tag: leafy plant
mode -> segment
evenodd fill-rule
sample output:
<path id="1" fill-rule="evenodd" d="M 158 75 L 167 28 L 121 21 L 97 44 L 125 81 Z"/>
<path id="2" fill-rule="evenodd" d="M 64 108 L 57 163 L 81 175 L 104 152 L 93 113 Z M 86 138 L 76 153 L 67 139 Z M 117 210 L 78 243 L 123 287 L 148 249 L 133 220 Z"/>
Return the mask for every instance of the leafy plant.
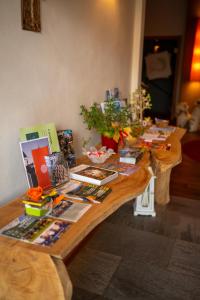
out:
<path id="1" fill-rule="evenodd" d="M 134 121 L 134 123 L 133 121 L 130 127 L 131 129 L 131 136 L 134 137 L 138 137 L 142 135 L 143 135 L 143 134 L 145 130 L 144 126 L 138 121 Z"/>
<path id="2" fill-rule="evenodd" d="M 81 111 L 80 115 L 83 117 L 83 121 L 87 124 L 89 130 L 94 129 L 99 133 L 103 135 L 105 135 L 109 137 L 113 137 L 117 128 L 121 128 L 122 129 L 128 126 L 129 126 L 129 122 L 131 115 L 130 110 L 126 107 L 118 107 L 113 99 L 110 99 L 110 100 L 106 102 L 105 109 L 103 113 L 102 110 L 99 104 L 95 103 L 90 106 L 90 108 L 87 108 L 83 105 L 81 105 Z"/>

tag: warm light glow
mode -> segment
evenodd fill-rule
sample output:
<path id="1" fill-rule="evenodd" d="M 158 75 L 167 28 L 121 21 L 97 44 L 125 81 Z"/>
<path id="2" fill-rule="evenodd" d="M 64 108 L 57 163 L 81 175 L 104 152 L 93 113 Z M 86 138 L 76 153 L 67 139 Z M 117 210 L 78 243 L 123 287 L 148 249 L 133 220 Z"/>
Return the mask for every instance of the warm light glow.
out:
<path id="1" fill-rule="evenodd" d="M 159 45 L 155 45 L 154 48 L 154 53 L 159 52 L 157 51 L 161 48 L 160 47 Z"/>
<path id="2" fill-rule="evenodd" d="M 194 55 L 200 55 L 200 48 L 195 48 L 194 51 Z"/>
<path id="3" fill-rule="evenodd" d="M 197 26 L 196 28 L 194 44 L 193 51 L 192 62 L 191 66 L 190 79 L 192 81 L 200 81 L 200 18 L 197 22 Z"/>
<path id="4" fill-rule="evenodd" d="M 199 69 L 200 71 L 200 63 L 194 63 L 193 66 L 194 70 L 198 71 Z"/>

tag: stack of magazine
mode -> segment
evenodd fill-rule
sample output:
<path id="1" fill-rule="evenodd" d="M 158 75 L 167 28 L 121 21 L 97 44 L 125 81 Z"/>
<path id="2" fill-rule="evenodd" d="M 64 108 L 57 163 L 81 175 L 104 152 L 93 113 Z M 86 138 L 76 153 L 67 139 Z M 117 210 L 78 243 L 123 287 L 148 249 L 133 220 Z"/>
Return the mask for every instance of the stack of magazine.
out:
<path id="1" fill-rule="evenodd" d="M 71 180 L 71 181 L 67 183 L 59 189 L 59 193 L 63 194 L 67 197 L 73 199 L 87 201 L 95 203 L 101 203 L 105 198 L 112 190 L 111 188 L 106 185 L 102 186 L 99 186 L 92 184 L 84 182 L 80 182 L 75 180 Z"/>

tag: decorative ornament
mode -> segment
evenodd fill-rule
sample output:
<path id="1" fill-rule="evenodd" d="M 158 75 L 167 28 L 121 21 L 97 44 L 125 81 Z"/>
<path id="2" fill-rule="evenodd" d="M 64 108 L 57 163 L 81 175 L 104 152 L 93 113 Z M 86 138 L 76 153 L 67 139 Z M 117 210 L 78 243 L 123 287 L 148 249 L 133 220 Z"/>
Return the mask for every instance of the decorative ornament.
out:
<path id="1" fill-rule="evenodd" d="M 132 115 L 132 120 L 135 121 L 139 121 L 142 125 L 143 119 L 143 113 L 145 109 L 149 109 L 152 107 L 150 94 L 144 89 L 145 88 L 140 87 L 139 88 L 135 90 L 136 91 L 132 93 L 130 100 L 130 108 Z"/>

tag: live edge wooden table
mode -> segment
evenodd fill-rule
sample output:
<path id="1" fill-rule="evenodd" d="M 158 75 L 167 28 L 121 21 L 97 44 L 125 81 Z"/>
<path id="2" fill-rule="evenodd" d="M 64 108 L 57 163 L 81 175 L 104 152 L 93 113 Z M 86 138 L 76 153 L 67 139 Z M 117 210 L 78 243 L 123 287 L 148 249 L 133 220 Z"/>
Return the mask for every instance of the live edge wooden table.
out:
<path id="1" fill-rule="evenodd" d="M 81 219 L 70 227 L 52 247 L 44 247 L 19 241 L 2 236 L 0 236 L 0 299 L 30 299 L 28 300 L 37 299 L 54 299 L 58 300 L 63 299 L 71 299 L 72 293 L 72 285 L 66 269 L 63 260 L 68 257 L 80 243 L 94 228 L 125 203 L 143 193 L 150 180 L 151 175 L 147 169 L 151 162 L 157 177 L 155 195 L 157 204 L 165 204 L 169 202 L 169 185 L 171 169 L 176 165 L 181 162 L 181 149 L 180 140 L 184 134 L 185 130 L 178 128 L 173 132 L 167 141 L 172 145 L 170 151 L 155 151 L 151 156 L 147 153 L 139 163 L 140 167 L 137 172 L 129 176 L 124 176 L 120 175 L 113 181 L 108 184 L 112 189 L 112 191 L 101 204 L 94 204 L 91 209 L 87 211 Z M 21 214 L 23 213 L 23 206 L 18 198 L 0 208 L 0 229 Z M 81 162 L 88 163 L 87 158 L 83 158 Z"/>

